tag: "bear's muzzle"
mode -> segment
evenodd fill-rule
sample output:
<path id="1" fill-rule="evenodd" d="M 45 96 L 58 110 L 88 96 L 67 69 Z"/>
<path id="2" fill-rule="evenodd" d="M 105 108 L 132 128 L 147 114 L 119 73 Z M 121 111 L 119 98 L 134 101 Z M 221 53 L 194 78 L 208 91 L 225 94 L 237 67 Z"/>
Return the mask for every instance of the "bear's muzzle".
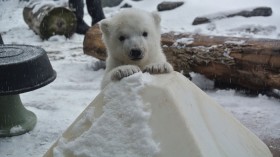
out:
<path id="1" fill-rule="evenodd" d="M 142 51 L 143 50 L 137 49 L 131 49 L 129 55 L 130 59 L 133 60 L 139 60 L 143 58 L 144 54 Z"/>

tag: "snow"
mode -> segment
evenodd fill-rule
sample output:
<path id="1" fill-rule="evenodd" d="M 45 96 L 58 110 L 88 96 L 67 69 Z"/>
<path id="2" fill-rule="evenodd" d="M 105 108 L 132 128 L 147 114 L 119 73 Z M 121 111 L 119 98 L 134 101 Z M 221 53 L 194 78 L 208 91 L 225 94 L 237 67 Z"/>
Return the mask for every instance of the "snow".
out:
<path id="1" fill-rule="evenodd" d="M 227 35 L 236 36 L 253 37 L 273 38 L 279 39 L 279 31 L 280 24 L 279 20 L 280 16 L 280 5 L 279 1 L 275 0 L 263 1 L 265 0 L 249 0 L 245 1 L 239 0 L 228 0 L 224 1 L 218 0 L 213 0 L 209 1 L 205 0 L 186 0 L 184 5 L 172 11 L 160 12 L 163 18 L 162 22 L 163 28 L 163 32 L 175 31 L 178 32 L 193 32 L 202 34 L 217 35 Z M 273 15 L 270 17 L 257 17 L 247 18 L 239 16 L 216 21 L 212 23 L 193 26 L 192 23 L 195 17 L 206 15 L 219 12 L 234 10 L 251 8 L 252 7 L 258 7 L 261 6 L 270 6 L 273 11 Z M 246 33 L 233 30 L 238 27 L 249 26 L 247 25 L 256 26 L 260 25 L 263 26 L 274 26 L 279 28 L 267 34 L 258 34 L 258 35 L 247 32 Z"/>
<path id="2" fill-rule="evenodd" d="M 21 127 L 23 126 L 18 125 L 16 126 L 15 126 L 10 129 L 10 133 L 13 134 L 15 134 L 19 132 L 26 131 Z"/>
<path id="3" fill-rule="evenodd" d="M 55 7 L 64 6 L 68 6 L 68 1 L 66 0 L 55 1 L 51 0 L 43 0 L 45 1 L 39 0 L 36 0 L 32 1 L 32 3 L 29 3 L 29 7 L 34 9 L 32 9 L 32 12 L 35 13 L 41 8 L 46 6 Z"/>
<path id="4" fill-rule="evenodd" d="M 241 45 L 245 43 L 245 40 L 240 40 L 238 41 L 226 41 L 223 43 L 230 44 Z"/>
<path id="5" fill-rule="evenodd" d="M 198 86 L 198 87 L 203 89 L 206 90 L 213 90 L 214 88 L 214 81 L 208 79 L 203 75 L 197 73 L 191 72 L 190 75 L 192 79 L 192 82 Z"/>
<path id="6" fill-rule="evenodd" d="M 237 92 L 233 90 L 219 90 L 215 91 L 207 92 L 207 93 L 221 104 L 229 111 L 235 115 L 241 122 L 262 139 L 268 138 L 268 137 L 272 138 L 279 139 L 280 135 L 280 130 L 279 132 L 280 126 L 279 119 L 279 109 L 280 105 L 278 100 L 274 98 L 270 98 L 264 95 L 260 95 L 256 97 L 249 97 Z"/>
<path id="7" fill-rule="evenodd" d="M 0 138 L 0 157 L 35 157 L 42 156 L 65 130 L 95 97 L 100 91 L 100 83 L 105 70 L 94 71 L 93 69 L 97 62 L 97 59 L 83 54 L 83 35 L 74 34 L 70 39 L 60 36 L 55 36 L 46 41 L 42 41 L 25 23 L 22 17 L 22 11 L 25 3 L 18 3 L 18 0 L 10 0 L 6 1 L 0 1 L 0 32 L 5 43 L 8 44 L 27 44 L 44 48 L 47 52 L 53 67 L 57 73 L 57 79 L 47 86 L 27 93 L 21 94 L 22 101 L 26 108 L 34 112 L 38 119 L 36 126 L 32 131 L 23 135 L 9 138 Z M 211 35 L 226 35 L 246 37 L 256 37 L 276 39 L 280 39 L 280 2 L 277 0 L 213 0 L 209 1 L 205 0 L 186 0 L 185 4 L 175 10 L 160 12 L 162 19 L 162 32 L 176 31 L 175 32 L 199 33 Z M 231 112 L 247 127 L 263 140 L 272 138 L 276 139 L 280 139 L 280 106 L 279 99 L 262 95 L 252 97 L 234 90 L 222 90 L 214 89 L 214 83 L 198 75 L 192 78 L 206 93 L 212 97 L 227 110 Z M 236 17 L 216 21 L 213 23 L 194 26 L 191 25 L 195 17 L 224 11 L 255 7 L 266 6 L 272 7 L 273 13 L 271 17 L 254 17 L 250 18 Z M 147 0 L 136 2 L 129 0 L 124 0 L 120 6 L 126 2 L 137 8 L 141 8 L 150 11 L 155 11 L 157 4 L 164 0 L 155 0 L 151 1 Z M 116 12 L 119 7 L 104 9 L 106 16 L 110 16 Z M 262 28 L 258 34 L 253 31 L 244 31 L 248 28 Z M 86 11 L 85 19 L 87 23 L 92 23 L 89 16 Z M 274 91 L 280 93 L 278 89 Z"/>
<path id="8" fill-rule="evenodd" d="M 74 126 L 71 132 L 72 132 L 73 136 L 81 135 L 72 141 L 67 141 L 66 137 L 60 139 L 57 146 L 54 149 L 54 156 L 59 157 L 66 156 L 70 154 L 77 156 L 106 157 L 144 157 L 142 156 L 150 157 L 154 156 L 159 150 L 158 144 L 152 139 L 152 131 L 148 124 L 151 113 L 148 107 L 150 105 L 142 103 L 142 99 L 137 92 L 144 86 L 145 81 L 150 80 L 149 74 L 144 74 L 138 73 L 117 83 L 112 85 L 105 90 L 104 97 L 105 106 L 103 108 L 104 113 L 98 118 L 94 120 L 94 108 L 89 108 L 86 112 L 85 116 L 80 119 Z M 81 130 L 85 126 L 89 123 L 93 123 L 93 125 L 86 131 L 80 135 Z"/>
<path id="9" fill-rule="evenodd" d="M 175 44 L 179 43 L 183 43 L 187 45 L 190 44 L 192 44 L 194 40 L 193 38 L 179 38 L 181 39 L 177 39 Z"/>

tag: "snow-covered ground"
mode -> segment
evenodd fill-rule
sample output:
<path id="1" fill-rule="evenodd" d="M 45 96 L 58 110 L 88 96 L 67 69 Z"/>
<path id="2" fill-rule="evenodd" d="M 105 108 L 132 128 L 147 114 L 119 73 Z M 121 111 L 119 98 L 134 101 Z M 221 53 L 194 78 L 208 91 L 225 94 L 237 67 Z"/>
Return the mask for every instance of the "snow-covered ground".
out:
<path id="1" fill-rule="evenodd" d="M 104 70 L 94 71 L 93 66 L 97 59 L 87 56 L 83 54 L 82 45 L 84 36 L 75 34 L 69 39 L 59 36 L 54 36 L 47 41 L 43 41 L 30 30 L 23 20 L 22 13 L 24 3 L 18 3 L 18 0 L 11 0 L 7 1 L 0 1 L 0 32 L 6 44 L 27 44 L 42 47 L 47 51 L 53 67 L 57 73 L 57 79 L 52 83 L 47 86 L 31 92 L 21 94 L 22 100 L 27 109 L 31 110 L 37 115 L 38 121 L 36 127 L 29 133 L 19 136 L 7 138 L 0 138 L 0 157 L 35 157 L 42 156 L 51 145 L 95 97 L 100 91 L 100 82 L 104 74 Z M 276 0 L 213 0 L 209 1 L 205 0 L 186 0 L 184 5 L 174 10 L 170 11 L 161 12 L 162 20 L 162 32 L 174 31 L 179 32 L 191 32 L 215 35 L 228 35 L 280 39 L 280 2 Z M 254 97 L 247 96 L 233 90 L 221 90 L 213 89 L 213 83 L 194 73 L 194 81 L 203 89 L 207 88 L 206 93 L 216 100 L 229 111 L 233 113 L 240 121 L 262 139 L 265 140 L 275 139 L 269 147 L 276 147 L 273 143 L 280 143 L 280 100 L 262 95 Z M 190 25 L 195 17 L 214 13 L 245 8 L 257 7 L 255 6 L 268 6 L 272 8 L 274 14 L 270 17 L 255 17 L 251 18 L 237 17 L 216 21 L 215 23 L 196 26 Z M 129 3 L 134 7 L 141 8 L 150 11 L 156 11 L 156 5 L 164 0 L 145 0 L 137 2 L 129 0 L 125 0 L 122 4 Z M 244 27 L 255 28 L 255 27 L 268 28 L 274 28 L 270 31 L 265 30 L 255 34 L 251 32 L 242 31 Z M 104 9 L 106 16 L 110 16 L 116 12 L 119 7 Z M 92 23 L 86 11 L 85 19 L 88 23 Z"/>

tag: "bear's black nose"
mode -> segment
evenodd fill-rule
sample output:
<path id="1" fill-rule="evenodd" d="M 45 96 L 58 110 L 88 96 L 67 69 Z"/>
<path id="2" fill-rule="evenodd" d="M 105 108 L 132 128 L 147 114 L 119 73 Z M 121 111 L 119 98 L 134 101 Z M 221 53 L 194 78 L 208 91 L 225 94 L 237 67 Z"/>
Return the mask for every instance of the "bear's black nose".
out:
<path id="1" fill-rule="evenodd" d="M 130 58 L 133 60 L 137 60 L 142 59 L 143 55 L 141 50 L 139 49 L 131 49 L 130 53 L 129 54 Z"/>

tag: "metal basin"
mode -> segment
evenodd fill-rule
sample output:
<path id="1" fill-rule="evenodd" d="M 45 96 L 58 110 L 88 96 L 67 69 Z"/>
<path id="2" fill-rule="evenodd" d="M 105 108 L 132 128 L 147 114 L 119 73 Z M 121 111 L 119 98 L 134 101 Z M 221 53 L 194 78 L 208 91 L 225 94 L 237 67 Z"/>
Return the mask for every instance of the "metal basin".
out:
<path id="1" fill-rule="evenodd" d="M 51 82 L 56 78 L 56 73 L 53 69 L 51 65 L 47 55 L 45 51 L 41 48 L 28 45 L 0 45 L 0 95 L 6 95 L 17 94 L 33 90 L 41 87 L 46 85 Z"/>

